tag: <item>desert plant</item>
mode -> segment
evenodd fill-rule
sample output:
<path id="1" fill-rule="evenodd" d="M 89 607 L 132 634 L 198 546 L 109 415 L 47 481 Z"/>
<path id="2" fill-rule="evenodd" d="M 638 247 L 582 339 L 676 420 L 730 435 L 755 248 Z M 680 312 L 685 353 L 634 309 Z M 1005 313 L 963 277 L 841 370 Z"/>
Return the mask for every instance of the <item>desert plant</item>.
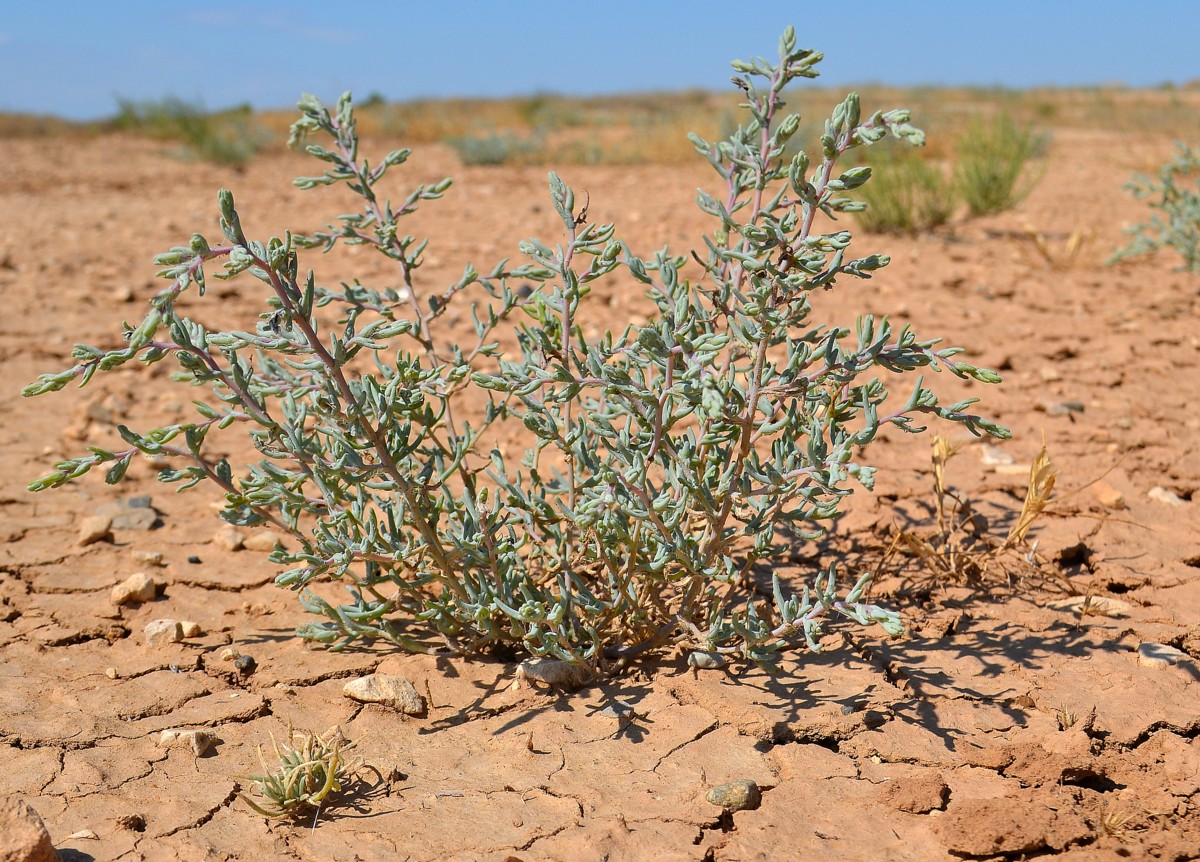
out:
<path id="1" fill-rule="evenodd" d="M 226 492 L 222 518 L 238 526 L 273 525 L 291 537 L 271 558 L 290 567 L 276 579 L 325 621 L 302 627 L 301 636 L 340 647 L 364 637 L 431 651 L 430 633 L 456 653 L 511 646 L 603 673 L 669 643 L 770 664 L 781 649 L 801 642 L 816 650 L 823 625 L 833 617 L 901 632 L 898 614 L 864 600 L 869 572 L 840 595 L 834 564 L 796 597 L 776 577 L 762 602 L 751 575 L 783 545 L 820 535 L 856 482 L 871 487 L 874 473 L 857 455 L 888 424 L 913 432 L 924 414 L 963 424 L 971 432 L 1008 436 L 1007 430 L 968 411 L 975 398 L 944 405 L 918 375 L 909 396 L 886 410 L 889 391 L 874 371 L 948 370 L 956 377 L 989 383 L 999 376 L 954 358 L 960 352 L 868 315 L 849 328 L 812 321 L 811 297 L 843 276 L 867 278 L 890 262 L 883 254 L 849 258 L 850 233 L 829 223 L 838 214 L 864 206 L 844 195 L 870 180 L 869 167 L 837 168 L 846 152 L 892 135 L 918 146 L 924 139 L 904 109 L 863 115 L 855 93 L 836 106 L 813 155 L 782 156 L 801 119 L 783 112 L 783 87 L 797 78 L 815 78 L 820 52 L 798 48 L 790 27 L 780 41 L 780 60 L 733 63 L 750 118 L 721 143 L 691 138 L 723 182 L 719 196 L 700 191 L 697 203 L 717 224 L 698 252 L 640 257 L 605 224 L 595 224 L 568 185 L 551 172 L 550 196 L 566 237 L 559 245 L 525 240 L 519 266 L 502 261 L 483 274 L 470 266 L 444 291 L 424 293 L 414 281 L 427 242 L 402 233 L 400 220 L 450 188 L 449 180 L 418 186 L 397 204 L 379 195 L 385 175 L 410 155 L 401 149 L 370 165 L 361 155 L 349 94 L 332 110 L 304 96 L 291 140 L 323 135 L 306 150 L 329 167 L 323 175 L 296 180 L 302 189 L 343 183 L 364 205 L 321 231 L 248 240 L 230 191 L 219 192 L 223 242 L 213 245 L 200 235 L 156 258 L 169 285 L 117 350 L 76 345 L 73 368 L 41 376 L 24 394 L 46 393 L 131 361 L 176 360 L 187 382 L 211 385 L 216 401 L 195 401 L 199 419 L 141 433 L 119 426 L 126 446 L 62 462 L 32 490 L 60 486 L 103 464 L 115 483 L 138 452 L 182 460 L 158 478 L 187 488 L 208 479 Z M 267 304 L 254 330 L 213 331 L 180 313 L 176 300 L 191 287 L 202 293 L 214 262 L 220 279 L 247 276 L 265 285 Z M 332 249 L 338 242 L 372 247 L 396 263 L 401 288 L 328 287 L 299 265 L 302 248 Z M 582 325 L 592 296 L 607 281 L 612 291 L 642 285 L 656 310 L 646 322 L 590 338 Z M 263 456 L 237 476 L 227 460 L 207 454 L 218 430 L 244 426 Z M 458 344 L 445 336 L 445 310 L 473 293 L 474 339 Z M 491 445 L 498 422 L 524 426 L 532 443 L 518 463 Z M 350 599 L 339 606 L 305 588 L 330 580 L 347 582 Z M 497 328 L 514 318 L 515 348 L 502 350 Z"/>
<path id="2" fill-rule="evenodd" d="M 1013 208 L 1030 192 L 1041 175 L 1030 163 L 1045 146 L 1045 140 L 1029 127 L 1020 125 L 1006 114 L 1001 114 L 991 121 L 977 120 L 969 124 L 958 140 L 955 170 L 955 184 L 971 215 L 979 216 L 997 213 Z"/>
<path id="3" fill-rule="evenodd" d="M 1138 174 L 1127 186 L 1135 198 L 1149 202 L 1149 206 L 1156 211 L 1149 219 L 1126 230 L 1132 241 L 1112 255 L 1109 262 L 1131 258 L 1167 247 L 1174 249 L 1183 259 L 1182 269 L 1200 274 L 1200 150 L 1179 143 L 1174 157 L 1159 170 L 1157 179 Z"/>
<path id="4" fill-rule="evenodd" d="M 262 804 L 243 794 L 238 794 L 255 811 L 272 819 L 295 816 L 313 808 L 318 815 L 323 803 L 332 795 L 342 790 L 342 783 L 351 768 L 344 754 L 354 744 L 345 739 L 340 728 L 334 727 L 321 736 L 307 731 L 295 731 L 289 722 L 287 742 L 281 744 L 271 735 L 272 746 L 278 764 L 273 767 L 268 766 L 260 745 L 257 752 L 263 774 L 248 777 L 254 785 L 254 793 Z"/>
<path id="5" fill-rule="evenodd" d="M 1071 269 L 1079 260 L 1082 252 L 1092 238 L 1092 230 L 1080 223 L 1067 235 L 1062 243 L 1055 245 L 1051 243 L 1051 237 L 1026 222 L 1022 227 L 1022 231 L 1044 263 L 1051 269 L 1060 270 Z"/>
<path id="6" fill-rule="evenodd" d="M 916 156 L 890 154 L 871 161 L 873 173 L 872 182 L 863 187 L 861 195 L 868 207 L 857 215 L 858 223 L 867 231 L 913 234 L 939 227 L 949 221 L 957 200 L 954 186 L 938 166 Z"/>
<path id="7" fill-rule="evenodd" d="M 455 151 L 464 165 L 480 165 L 491 166 L 517 163 L 531 158 L 539 149 L 539 142 L 534 139 L 523 139 L 512 133 L 489 133 L 485 134 L 464 135 L 450 138 L 446 141 Z"/>
<path id="8" fill-rule="evenodd" d="M 1044 444 L 1031 465 L 1022 507 L 1004 538 L 994 534 L 988 520 L 974 509 L 970 501 L 951 490 L 947 481 L 947 465 L 964 446 L 939 433 L 931 440 L 931 462 L 933 481 L 935 525 L 933 530 L 922 533 L 909 529 L 896 529 L 893 545 L 902 545 L 921 562 L 931 579 L 936 583 L 984 585 L 1001 581 L 1012 582 L 1021 578 L 1050 572 L 1052 577 L 1059 577 L 1037 553 L 1037 543 L 1027 541 L 1031 529 L 1050 504 L 1058 476 Z"/>
<path id="9" fill-rule="evenodd" d="M 255 123 L 253 113 L 248 105 L 217 113 L 208 112 L 202 105 L 173 97 L 158 100 L 137 101 L 118 97 L 118 113 L 111 122 L 113 127 L 125 131 L 136 131 L 159 139 L 179 141 L 183 146 L 182 155 L 186 158 L 199 159 L 223 165 L 241 165 L 248 161 L 260 148 L 263 142 L 262 130 Z"/>

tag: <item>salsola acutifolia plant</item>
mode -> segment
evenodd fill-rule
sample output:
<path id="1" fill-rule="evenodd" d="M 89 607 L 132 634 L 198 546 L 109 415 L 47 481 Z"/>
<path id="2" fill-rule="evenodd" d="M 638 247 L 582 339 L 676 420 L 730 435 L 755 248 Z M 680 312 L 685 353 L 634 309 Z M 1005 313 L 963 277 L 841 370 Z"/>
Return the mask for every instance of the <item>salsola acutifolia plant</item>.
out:
<path id="1" fill-rule="evenodd" d="M 960 352 L 868 315 L 848 329 L 811 320 L 810 295 L 847 278 L 868 278 L 889 263 L 885 255 L 850 256 L 851 233 L 835 226 L 836 215 L 864 207 L 849 194 L 870 180 L 870 167 L 838 168 L 845 153 L 892 135 L 917 146 L 924 140 L 904 109 L 864 114 L 854 93 L 837 105 L 813 151 L 788 148 L 801 117 L 784 111 L 783 90 L 794 79 L 815 77 L 820 52 L 799 48 L 788 28 L 776 64 L 760 59 L 732 64 L 748 116 L 726 141 L 691 140 L 720 178 L 720 192 L 697 197 L 715 226 L 696 251 L 639 256 L 636 243 L 618 240 L 613 225 L 596 223 L 568 185 L 550 173 L 550 196 L 564 233 L 557 245 L 531 239 L 520 244 L 521 263 L 500 262 L 485 272 L 468 264 L 458 282 L 432 292 L 415 279 L 427 241 L 403 233 L 404 217 L 448 191 L 450 180 L 422 185 L 396 202 L 383 194 L 406 149 L 370 164 L 361 154 L 349 95 L 332 110 L 306 95 L 291 140 L 326 165 L 324 174 L 295 181 L 304 189 L 343 184 L 363 205 L 322 230 L 251 241 L 229 191 L 219 192 L 222 239 L 215 245 L 199 234 L 155 259 L 169 283 L 117 350 L 76 346 L 74 367 L 41 377 L 24 394 L 41 394 L 130 362 L 176 361 L 189 382 L 209 385 L 214 398 L 196 404 L 197 420 L 142 432 L 119 428 L 127 448 L 66 460 L 32 489 L 60 486 L 103 464 L 114 483 L 139 452 L 178 460 L 158 478 L 186 488 L 208 480 L 225 492 L 224 519 L 237 526 L 273 525 L 291 536 L 271 557 L 286 568 L 276 579 L 322 620 L 300 628 L 300 636 L 336 646 L 377 638 L 415 650 L 516 648 L 603 671 L 668 644 L 767 663 L 793 643 L 816 649 L 823 625 L 836 618 L 900 633 L 899 615 L 864 599 L 869 573 L 842 590 L 833 564 L 795 595 L 775 576 L 773 598 L 754 591 L 754 567 L 790 544 L 819 536 L 857 482 L 870 488 L 874 471 L 858 455 L 886 425 L 914 432 L 929 415 L 1003 438 L 1007 430 L 968 411 L 973 399 L 943 405 L 920 374 L 895 404 L 877 373 L 940 370 L 990 384 L 997 375 L 954 358 Z M 241 280 L 265 292 L 266 305 L 253 330 L 211 331 L 179 313 L 176 300 L 187 290 L 203 293 L 207 277 Z M 365 245 L 395 262 L 396 289 L 326 284 L 301 264 L 301 251 Z M 591 338 L 583 326 L 595 293 L 641 285 L 656 309 L 646 321 Z M 262 457 L 240 469 L 209 453 L 213 437 L 231 426 L 247 430 Z M 501 423 L 522 425 L 530 444 L 522 457 L 488 446 Z M 468 303 L 475 336 L 462 343 L 449 337 L 446 309 Z M 344 581 L 349 598 L 334 604 L 307 587 L 326 580 Z M 514 331 L 516 347 L 501 348 L 502 329 Z"/>
<path id="2" fill-rule="evenodd" d="M 1160 168 L 1157 179 L 1138 174 L 1126 187 L 1136 199 L 1146 201 L 1155 212 L 1149 219 L 1125 230 L 1131 241 L 1111 255 L 1109 263 L 1146 254 L 1164 247 L 1173 248 L 1184 259 L 1180 269 L 1200 274 L 1200 148 L 1193 148 L 1178 142 L 1174 157 Z"/>

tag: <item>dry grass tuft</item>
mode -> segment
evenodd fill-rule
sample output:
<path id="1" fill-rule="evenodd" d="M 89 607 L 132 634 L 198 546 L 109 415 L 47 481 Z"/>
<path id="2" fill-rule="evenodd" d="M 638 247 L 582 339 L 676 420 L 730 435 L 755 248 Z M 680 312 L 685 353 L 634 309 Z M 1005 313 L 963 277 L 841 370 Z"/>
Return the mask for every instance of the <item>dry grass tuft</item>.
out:
<path id="1" fill-rule="evenodd" d="M 1022 226 L 1023 233 L 1045 265 L 1054 270 L 1065 270 L 1073 268 L 1079 261 L 1082 251 L 1093 239 L 1093 230 L 1082 225 L 1077 225 L 1061 244 L 1052 244 L 1050 236 L 1039 231 L 1027 223 Z"/>
<path id="2" fill-rule="evenodd" d="M 951 442 L 945 435 L 936 434 L 931 445 L 936 514 L 936 526 L 932 535 L 896 528 L 893 544 L 901 545 L 920 561 L 935 583 L 981 584 L 1001 578 L 1010 583 L 1025 576 L 1050 573 L 1050 568 L 1027 539 L 1030 529 L 1049 504 L 1054 490 L 1056 474 L 1044 445 L 1033 462 L 1021 512 L 1004 539 L 989 534 L 987 520 L 973 509 L 969 501 L 950 490 L 946 480 L 947 464 L 962 449 L 963 444 Z"/>

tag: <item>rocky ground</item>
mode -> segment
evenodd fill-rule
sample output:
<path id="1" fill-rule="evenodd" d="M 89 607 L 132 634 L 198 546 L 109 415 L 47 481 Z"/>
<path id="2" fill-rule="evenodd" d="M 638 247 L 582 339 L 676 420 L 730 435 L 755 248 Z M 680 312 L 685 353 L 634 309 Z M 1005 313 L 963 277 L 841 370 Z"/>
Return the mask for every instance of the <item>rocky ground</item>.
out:
<path id="1" fill-rule="evenodd" d="M 549 860 L 955 859 L 1188 859 L 1200 856 L 1200 664 L 1200 423 L 1196 413 L 1200 279 L 1176 272 L 1170 254 L 1109 268 L 1100 264 L 1144 211 L 1120 188 L 1131 173 L 1165 161 L 1171 143 L 1104 132 L 1056 131 L 1040 185 L 1015 211 L 913 239 L 859 235 L 859 251 L 892 253 L 895 263 L 878 277 L 821 297 L 818 312 L 849 323 L 858 311 L 885 312 L 968 348 L 971 362 L 1004 370 L 1005 384 L 974 391 L 1015 436 L 994 450 L 970 445 L 949 463 L 949 483 L 1000 535 L 1020 509 L 1030 464 L 1044 443 L 1059 474 L 1055 502 L 1032 530 L 1043 574 L 997 568 L 979 583 L 932 577 L 911 554 L 885 554 L 897 529 L 928 536 L 934 504 L 928 438 L 891 434 L 871 451 L 882 472 L 876 492 L 857 494 L 832 539 L 779 565 L 797 583 L 834 554 L 881 566 L 879 597 L 905 611 L 909 634 L 891 642 L 880 629 L 831 633 L 822 656 L 796 655 L 776 677 L 747 666 L 695 674 L 669 654 L 623 677 L 570 693 L 514 683 L 515 664 L 305 647 L 292 633 L 306 619 L 293 594 L 277 589 L 259 539 L 222 531 L 206 488 L 180 496 L 154 481 L 154 465 L 138 462 L 117 489 L 90 477 L 68 489 L 33 495 L 24 486 L 59 459 L 114 439 L 114 422 L 144 426 L 186 415 L 189 395 L 162 376 L 124 369 L 84 389 L 26 401 L 16 391 L 40 372 L 64 367 L 73 341 L 115 345 L 121 318 L 136 320 L 156 287 L 150 257 L 200 229 L 215 234 L 215 189 L 231 185 L 250 234 L 311 227 L 338 206 L 290 188 L 290 177 L 312 170 L 295 155 L 261 156 L 240 173 L 175 160 L 163 145 L 121 137 L 6 140 L 0 196 L 0 370 L 9 388 L 0 410 L 0 797 L 25 799 L 42 818 L 62 859 Z M 524 235 L 558 236 L 541 169 L 460 168 L 449 151 L 430 146 L 408 168 L 412 182 L 456 174 L 455 190 L 422 213 L 415 228 L 434 236 L 424 283 L 450 283 L 468 257 L 484 266 L 512 254 Z M 667 241 L 682 248 L 707 227 L 690 198 L 707 176 L 690 168 L 590 167 L 562 171 L 575 187 L 589 190 L 593 220 L 610 221 L 644 253 Z M 313 818 L 269 822 L 238 799 L 272 735 L 286 739 L 288 724 L 317 732 L 339 725 L 360 763 L 349 785 Z M 374 672 L 412 681 L 410 710 L 347 698 L 345 684 Z M 326 272 L 384 286 L 395 274 L 366 255 L 337 255 Z M 715 786 L 753 780 L 762 794 L 757 807 L 728 813 L 705 798 Z M 255 302 L 219 285 L 207 321 L 252 314 Z M 154 583 L 142 593 L 115 604 L 111 590 L 139 572 Z M 604 320 L 636 314 L 637 299 L 611 295 Z M 1070 256 L 1067 238 L 1077 230 L 1084 247 Z M 164 730 L 206 731 L 193 742 Z M 1042 234 L 1051 259 L 1038 252 L 1031 234 Z"/>

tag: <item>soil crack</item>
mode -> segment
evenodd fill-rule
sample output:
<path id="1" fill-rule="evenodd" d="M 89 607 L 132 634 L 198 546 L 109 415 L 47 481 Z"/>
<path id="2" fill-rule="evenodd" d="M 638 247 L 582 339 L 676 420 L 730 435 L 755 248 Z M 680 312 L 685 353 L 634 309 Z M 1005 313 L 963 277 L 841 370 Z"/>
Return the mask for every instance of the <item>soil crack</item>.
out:
<path id="1" fill-rule="evenodd" d="M 237 593 L 258 589 L 274 582 L 276 575 L 269 575 L 261 580 L 252 582 L 229 584 L 205 580 L 194 580 L 174 576 L 171 581 L 171 586 L 183 586 L 218 592 Z"/>
<path id="2" fill-rule="evenodd" d="M 720 721 L 714 718 L 710 722 L 697 732 L 690 738 L 673 747 L 659 758 L 655 764 L 649 771 L 655 773 L 665 760 L 683 748 L 697 741 L 720 727 Z"/>
<path id="3" fill-rule="evenodd" d="M 191 823 L 181 825 L 167 832 L 156 834 L 154 838 L 162 838 L 169 837 L 183 831 L 199 828 L 211 821 L 220 810 L 229 806 L 236 800 L 240 791 L 240 786 L 235 782 L 227 795 L 219 803 L 208 810 L 196 820 Z"/>
<path id="4" fill-rule="evenodd" d="M 193 701 L 214 694 L 211 690 L 206 688 L 190 694 L 177 701 L 156 703 L 145 707 L 135 712 L 125 713 L 118 712 L 115 717 L 122 721 L 135 722 L 154 717 L 159 717 L 173 713 Z"/>

